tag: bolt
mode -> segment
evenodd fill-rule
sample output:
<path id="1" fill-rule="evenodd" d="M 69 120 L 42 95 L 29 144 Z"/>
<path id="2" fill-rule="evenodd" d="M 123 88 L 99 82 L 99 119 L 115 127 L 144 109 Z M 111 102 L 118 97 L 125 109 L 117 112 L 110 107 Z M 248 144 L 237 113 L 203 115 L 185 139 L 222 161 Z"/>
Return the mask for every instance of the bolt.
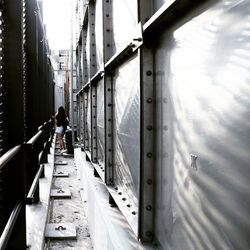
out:
<path id="1" fill-rule="evenodd" d="M 146 73 L 147 76 L 151 76 L 152 75 L 152 71 L 150 70 L 149 69 Z"/>
<path id="2" fill-rule="evenodd" d="M 147 130 L 151 131 L 153 128 L 151 125 L 148 125 L 147 128 Z"/>
<path id="3" fill-rule="evenodd" d="M 152 184 L 152 180 L 150 179 L 148 179 L 147 182 L 147 184 L 151 185 Z"/>
<path id="4" fill-rule="evenodd" d="M 146 154 L 148 158 L 151 158 L 152 156 L 152 154 L 153 153 L 149 152 Z"/>
<path id="5" fill-rule="evenodd" d="M 147 237 L 151 237 L 152 236 L 152 232 L 148 231 L 145 232 L 147 233 L 145 233 Z"/>
<path id="6" fill-rule="evenodd" d="M 147 103 L 152 103 L 153 99 L 152 101 L 152 98 L 148 98 L 147 101 Z"/>

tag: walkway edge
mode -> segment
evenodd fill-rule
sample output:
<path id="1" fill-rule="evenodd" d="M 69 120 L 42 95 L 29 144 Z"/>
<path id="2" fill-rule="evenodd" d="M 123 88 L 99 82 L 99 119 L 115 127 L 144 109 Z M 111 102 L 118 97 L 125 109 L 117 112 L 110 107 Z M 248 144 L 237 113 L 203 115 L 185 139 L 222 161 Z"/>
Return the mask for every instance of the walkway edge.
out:
<path id="1" fill-rule="evenodd" d="M 49 207 L 50 193 L 52 183 L 54 168 L 54 164 L 55 142 L 55 136 L 50 149 L 50 153 L 48 156 L 48 163 L 46 163 L 44 167 L 45 173 L 45 177 L 39 180 L 40 190 L 40 200 L 39 204 L 26 205 L 26 210 L 27 232 L 27 243 L 28 249 L 33 250 L 40 250 L 44 249 L 45 241 L 45 230 L 49 211 Z"/>

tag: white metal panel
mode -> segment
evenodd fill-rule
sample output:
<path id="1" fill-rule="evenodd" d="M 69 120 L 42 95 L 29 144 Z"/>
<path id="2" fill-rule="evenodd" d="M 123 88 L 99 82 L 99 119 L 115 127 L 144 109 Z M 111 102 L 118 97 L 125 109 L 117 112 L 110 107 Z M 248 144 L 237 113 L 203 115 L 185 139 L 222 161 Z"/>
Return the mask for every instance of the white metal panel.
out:
<path id="1" fill-rule="evenodd" d="M 114 46 L 114 53 L 121 49 L 125 46 L 130 43 L 133 38 L 133 34 L 136 32 L 137 22 L 138 24 L 137 6 L 137 1 L 124 0 L 122 1 L 118 0 L 114 0 L 113 3 L 113 24 Z"/>
<path id="2" fill-rule="evenodd" d="M 95 11 L 95 30 L 96 48 L 96 55 L 97 71 L 99 71 L 103 62 L 103 14 L 102 7 L 103 9 L 102 2 L 104 0 L 96 0 Z"/>
<path id="3" fill-rule="evenodd" d="M 104 162 L 104 148 L 105 144 L 104 131 L 104 85 L 102 80 L 98 83 L 97 88 L 97 137 L 98 155 L 98 160 L 99 164 L 103 164 Z"/>
<path id="4" fill-rule="evenodd" d="M 137 55 L 116 70 L 114 78 L 115 111 L 115 185 L 119 187 L 136 208 L 138 207 L 139 191 L 139 161 L 140 149 L 139 145 L 140 141 L 140 106 L 139 101 L 140 101 L 139 78 L 139 61 Z"/>
<path id="5" fill-rule="evenodd" d="M 87 72 L 84 74 L 87 75 L 87 79 L 91 78 L 90 77 L 90 56 L 91 58 L 90 53 L 90 46 L 91 44 L 90 39 L 91 33 L 90 35 L 90 30 L 88 27 L 86 34 L 86 63 L 84 64 L 85 66 L 85 71 L 83 72 Z"/>
<path id="6" fill-rule="evenodd" d="M 248 249 L 250 244 L 249 236 L 250 228 L 250 194 L 249 190 L 250 168 L 249 164 L 250 160 L 249 150 L 250 146 L 250 124 L 249 119 L 250 111 L 249 58 L 250 27 L 249 25 L 250 1 L 233 1 L 225 0 L 218 3 L 203 13 L 184 24 L 178 23 L 179 28 L 169 31 L 162 35 L 156 55 L 157 111 L 158 142 L 157 147 L 158 152 L 157 177 L 157 200 L 156 235 L 163 249 Z"/>

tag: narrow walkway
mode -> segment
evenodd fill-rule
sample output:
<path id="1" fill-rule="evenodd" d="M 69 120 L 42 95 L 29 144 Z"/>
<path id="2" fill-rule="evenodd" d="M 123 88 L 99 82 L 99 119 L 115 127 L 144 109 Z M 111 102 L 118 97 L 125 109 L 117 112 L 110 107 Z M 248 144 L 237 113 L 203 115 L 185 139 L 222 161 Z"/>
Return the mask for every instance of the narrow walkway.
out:
<path id="1" fill-rule="evenodd" d="M 84 206 L 84 201 L 81 200 L 81 194 L 84 194 L 84 190 L 80 188 L 80 182 L 78 178 L 77 169 L 75 165 L 73 156 L 67 155 L 58 155 L 58 148 L 55 151 L 55 161 L 54 173 L 68 173 L 69 177 L 53 177 L 51 189 L 69 189 L 71 194 L 71 198 L 56 198 L 50 197 L 48 218 L 47 225 L 50 223 L 72 223 L 76 229 L 76 239 L 46 239 L 45 245 L 45 249 L 51 250 L 66 249 L 83 250 L 93 249 L 87 224 L 86 212 L 86 208 Z M 59 163 L 66 163 L 65 166 Z M 57 165 L 58 162 L 60 165 Z"/>

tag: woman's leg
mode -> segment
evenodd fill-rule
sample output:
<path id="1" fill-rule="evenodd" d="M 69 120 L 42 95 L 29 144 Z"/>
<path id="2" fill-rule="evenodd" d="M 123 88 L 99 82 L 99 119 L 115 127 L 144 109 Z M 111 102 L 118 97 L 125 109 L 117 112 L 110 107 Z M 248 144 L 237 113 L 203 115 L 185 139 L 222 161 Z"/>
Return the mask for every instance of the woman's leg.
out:
<path id="1" fill-rule="evenodd" d="M 60 149 L 64 150 L 65 149 L 64 142 L 62 135 L 63 134 L 58 133 L 58 135 L 57 133 L 59 141 Z"/>

